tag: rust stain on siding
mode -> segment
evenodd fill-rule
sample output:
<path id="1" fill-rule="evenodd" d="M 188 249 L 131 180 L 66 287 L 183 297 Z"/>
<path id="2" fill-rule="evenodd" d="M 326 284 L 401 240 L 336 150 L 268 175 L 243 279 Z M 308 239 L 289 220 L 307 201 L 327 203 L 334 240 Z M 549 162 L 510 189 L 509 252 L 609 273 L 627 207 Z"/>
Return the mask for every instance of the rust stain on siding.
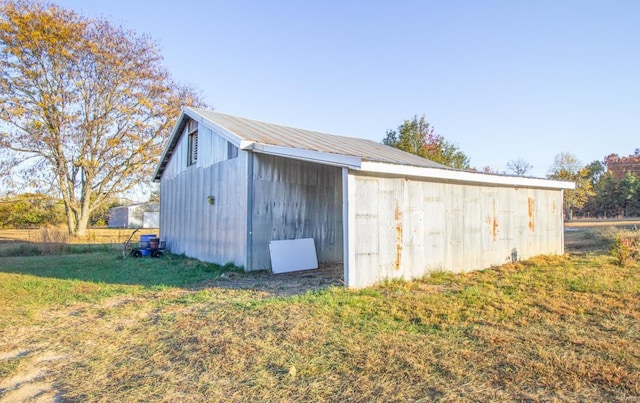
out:
<path id="1" fill-rule="evenodd" d="M 496 200 L 493 200 L 493 210 L 492 215 L 486 217 L 484 221 L 485 223 L 489 225 L 491 233 L 492 239 L 494 242 L 497 241 L 498 235 L 498 230 L 499 224 L 497 216 L 497 211 Z"/>
<path id="2" fill-rule="evenodd" d="M 531 232 L 535 231 L 535 200 L 529 196 L 528 201 L 528 226 Z"/>
<path id="3" fill-rule="evenodd" d="M 395 210 L 395 216 L 396 238 L 396 249 L 395 270 L 399 270 L 401 263 L 401 258 L 403 247 L 403 239 L 402 216 L 402 211 L 399 205 L 398 201 L 396 201 Z"/>

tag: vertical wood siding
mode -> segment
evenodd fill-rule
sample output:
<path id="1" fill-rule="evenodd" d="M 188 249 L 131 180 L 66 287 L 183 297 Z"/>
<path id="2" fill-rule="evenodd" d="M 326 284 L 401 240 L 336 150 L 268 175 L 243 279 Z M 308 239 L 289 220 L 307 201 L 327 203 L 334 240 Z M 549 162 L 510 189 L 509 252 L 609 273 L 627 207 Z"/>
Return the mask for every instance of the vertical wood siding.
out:
<path id="1" fill-rule="evenodd" d="M 340 168 L 262 154 L 255 154 L 253 170 L 252 227 L 252 264 L 249 270 L 270 269 L 270 259 L 268 245 L 269 241 L 302 238 L 313 238 L 315 242 L 319 263 L 342 262 L 343 255 L 342 210 L 342 172 Z"/>
<path id="2" fill-rule="evenodd" d="M 246 265 L 247 191 L 247 163 L 248 153 L 240 151 L 237 158 L 227 160 L 227 141 L 201 125 L 199 129 L 199 157 L 196 164 L 187 167 L 186 135 L 181 138 L 161 178 L 161 201 L 160 222 L 162 238 L 167 241 L 167 248 L 173 253 L 181 254 L 201 260 L 221 264 L 231 262 L 239 266 Z M 216 199 L 213 205 L 209 203 L 208 196 L 212 196 Z"/>
<path id="3" fill-rule="evenodd" d="M 364 287 L 387 278 L 416 278 L 436 270 L 460 272 L 485 268 L 510 261 L 514 252 L 520 260 L 540 254 L 563 254 L 562 192 L 558 190 L 517 188 L 445 183 L 399 177 L 379 176 L 356 172 L 351 172 L 355 179 L 351 182 L 355 185 L 354 200 L 349 200 L 350 215 L 356 222 L 351 228 L 357 233 L 350 236 L 354 268 L 349 268 L 348 286 Z"/>

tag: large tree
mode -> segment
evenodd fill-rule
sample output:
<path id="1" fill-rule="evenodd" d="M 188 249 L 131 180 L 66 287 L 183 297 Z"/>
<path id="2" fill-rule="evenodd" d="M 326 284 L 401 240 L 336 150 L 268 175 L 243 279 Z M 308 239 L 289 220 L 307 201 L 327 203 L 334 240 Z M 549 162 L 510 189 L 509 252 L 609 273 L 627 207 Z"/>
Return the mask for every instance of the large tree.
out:
<path id="1" fill-rule="evenodd" d="M 610 172 L 602 174 L 594 186 L 594 198 L 593 207 L 590 212 L 597 216 L 599 215 L 605 217 L 613 217 L 621 215 L 623 213 L 618 179 Z"/>
<path id="2" fill-rule="evenodd" d="M 553 164 L 547 178 L 575 182 L 576 188 L 571 190 L 566 190 L 564 194 L 564 207 L 566 219 L 572 220 L 575 211 L 582 208 L 587 202 L 590 196 L 594 195 L 590 177 L 590 173 L 588 168 L 582 166 L 580 161 L 572 153 L 561 153 L 555 156 Z"/>
<path id="3" fill-rule="evenodd" d="M 148 180 L 164 142 L 182 105 L 203 105 L 197 94 L 190 88 L 175 83 L 164 66 L 158 47 L 150 38 L 114 25 L 103 19 L 89 19 L 55 5 L 36 1 L 0 1 L 0 164 L 4 178 L 22 178 L 21 185 L 56 191 L 64 202 L 67 226 L 71 234 L 84 235 L 92 212 L 115 195 L 126 191 L 142 181 Z"/>
<path id="4" fill-rule="evenodd" d="M 388 130 L 382 143 L 439 163 L 455 168 L 462 169 L 470 169 L 469 158 L 453 144 L 447 141 L 440 135 L 435 133 L 435 129 L 427 122 L 423 114 L 419 119 L 417 115 L 410 120 L 406 120 L 395 130 Z"/>
<path id="5" fill-rule="evenodd" d="M 618 186 L 620 199 L 620 204 L 622 208 L 622 214 L 625 216 L 637 216 L 640 212 L 640 181 L 631 171 L 627 171 L 624 176 L 620 181 Z"/>
<path id="6" fill-rule="evenodd" d="M 595 185 L 606 172 L 606 168 L 604 164 L 600 161 L 596 160 L 585 166 L 588 172 L 589 179 L 592 185 L 596 186 Z"/>

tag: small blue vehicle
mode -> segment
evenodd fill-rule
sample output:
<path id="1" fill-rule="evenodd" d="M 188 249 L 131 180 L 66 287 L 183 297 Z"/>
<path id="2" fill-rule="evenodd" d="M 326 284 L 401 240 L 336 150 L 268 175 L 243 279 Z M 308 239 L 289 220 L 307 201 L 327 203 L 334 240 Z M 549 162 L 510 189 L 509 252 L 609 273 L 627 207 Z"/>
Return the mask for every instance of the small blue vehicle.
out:
<path id="1" fill-rule="evenodd" d="M 136 245 L 131 241 L 133 237 L 139 230 L 136 229 L 129 238 L 123 245 L 123 257 L 127 255 L 137 258 L 147 256 L 158 258 L 163 256 L 165 247 L 165 241 L 161 241 L 155 234 L 147 235 L 141 235 L 139 240 Z"/>

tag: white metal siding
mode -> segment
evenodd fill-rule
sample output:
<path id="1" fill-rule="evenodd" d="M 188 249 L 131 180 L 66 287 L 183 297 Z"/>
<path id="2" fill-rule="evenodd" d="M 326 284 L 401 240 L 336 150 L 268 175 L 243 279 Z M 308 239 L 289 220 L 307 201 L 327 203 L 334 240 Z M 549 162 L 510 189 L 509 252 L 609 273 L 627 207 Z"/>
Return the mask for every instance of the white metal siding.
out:
<path id="1" fill-rule="evenodd" d="M 228 141 L 216 132 L 200 124 L 199 133 L 204 133 L 205 135 L 200 134 L 200 137 L 198 166 L 202 167 L 206 167 L 219 162 L 227 160 L 228 152 Z"/>
<path id="2" fill-rule="evenodd" d="M 161 178 L 161 200 L 160 221 L 162 237 L 172 253 L 182 254 L 205 261 L 221 264 L 229 262 L 242 266 L 246 264 L 247 176 L 247 152 L 240 152 L 237 158 L 226 160 L 227 147 L 224 139 L 209 139 L 216 135 L 201 126 L 199 130 L 200 152 L 197 164 L 186 167 L 186 142 L 183 137 Z M 208 196 L 215 198 L 214 204 L 209 203 Z"/>
<path id="3" fill-rule="evenodd" d="M 145 228 L 159 228 L 159 212 L 151 212 L 145 211 L 143 214 L 143 223 L 142 227 Z"/>
<path id="4" fill-rule="evenodd" d="M 270 268 L 268 241 L 312 237 L 316 242 L 319 260 L 323 263 L 344 261 L 345 281 L 349 286 L 363 287 L 386 278 L 415 278 L 434 270 L 464 271 L 483 268 L 509 260 L 514 249 L 521 259 L 540 254 L 563 253 L 562 189 L 574 188 L 572 183 L 529 178 L 519 178 L 440 169 L 440 165 L 372 142 L 295 129 L 188 108 L 175 128 L 154 178 L 161 181 L 161 232 L 171 251 L 211 262 L 245 265 L 247 270 Z M 187 166 L 188 138 L 180 130 L 191 117 L 199 121 L 199 157 L 196 164 Z M 237 157 L 229 159 L 228 140 L 241 149 Z M 215 204 L 208 204 L 208 196 L 215 197 Z"/>
<path id="5" fill-rule="evenodd" d="M 341 168 L 255 153 L 253 173 L 252 264 L 251 270 L 266 269 L 271 268 L 268 244 L 271 240 L 310 238 L 315 240 L 319 263 L 342 262 L 343 256 L 342 221 L 342 172 Z"/>
<path id="6" fill-rule="evenodd" d="M 188 166 L 187 160 L 189 149 L 188 138 L 185 127 L 182 135 L 175 148 L 171 159 L 163 171 L 162 180 L 171 179 L 193 167 L 205 168 L 217 163 L 227 160 L 227 155 L 228 151 L 227 146 L 228 142 L 211 129 L 201 124 L 198 129 L 198 158 L 195 164 Z"/>
<path id="7" fill-rule="evenodd" d="M 349 183 L 356 188 L 349 200 L 350 218 L 356 221 L 350 228 L 349 240 L 354 267 L 349 267 L 348 286 L 364 287 L 387 278 L 417 278 L 436 270 L 460 272 L 485 268 L 510 261 L 514 249 L 520 259 L 542 254 L 563 254 L 562 190 L 482 186 L 429 181 L 403 177 L 381 176 L 356 172 L 349 172 L 354 179 Z"/>
<path id="8" fill-rule="evenodd" d="M 143 226 L 144 205 L 140 204 L 140 205 L 129 206 L 128 217 L 128 228 L 142 228 Z"/>
<path id="9" fill-rule="evenodd" d="M 109 227 L 116 228 L 158 228 L 157 219 L 148 226 L 144 218 L 148 213 L 155 214 L 157 217 L 159 207 L 157 203 L 149 202 L 132 205 L 116 207 L 109 209 Z"/>

